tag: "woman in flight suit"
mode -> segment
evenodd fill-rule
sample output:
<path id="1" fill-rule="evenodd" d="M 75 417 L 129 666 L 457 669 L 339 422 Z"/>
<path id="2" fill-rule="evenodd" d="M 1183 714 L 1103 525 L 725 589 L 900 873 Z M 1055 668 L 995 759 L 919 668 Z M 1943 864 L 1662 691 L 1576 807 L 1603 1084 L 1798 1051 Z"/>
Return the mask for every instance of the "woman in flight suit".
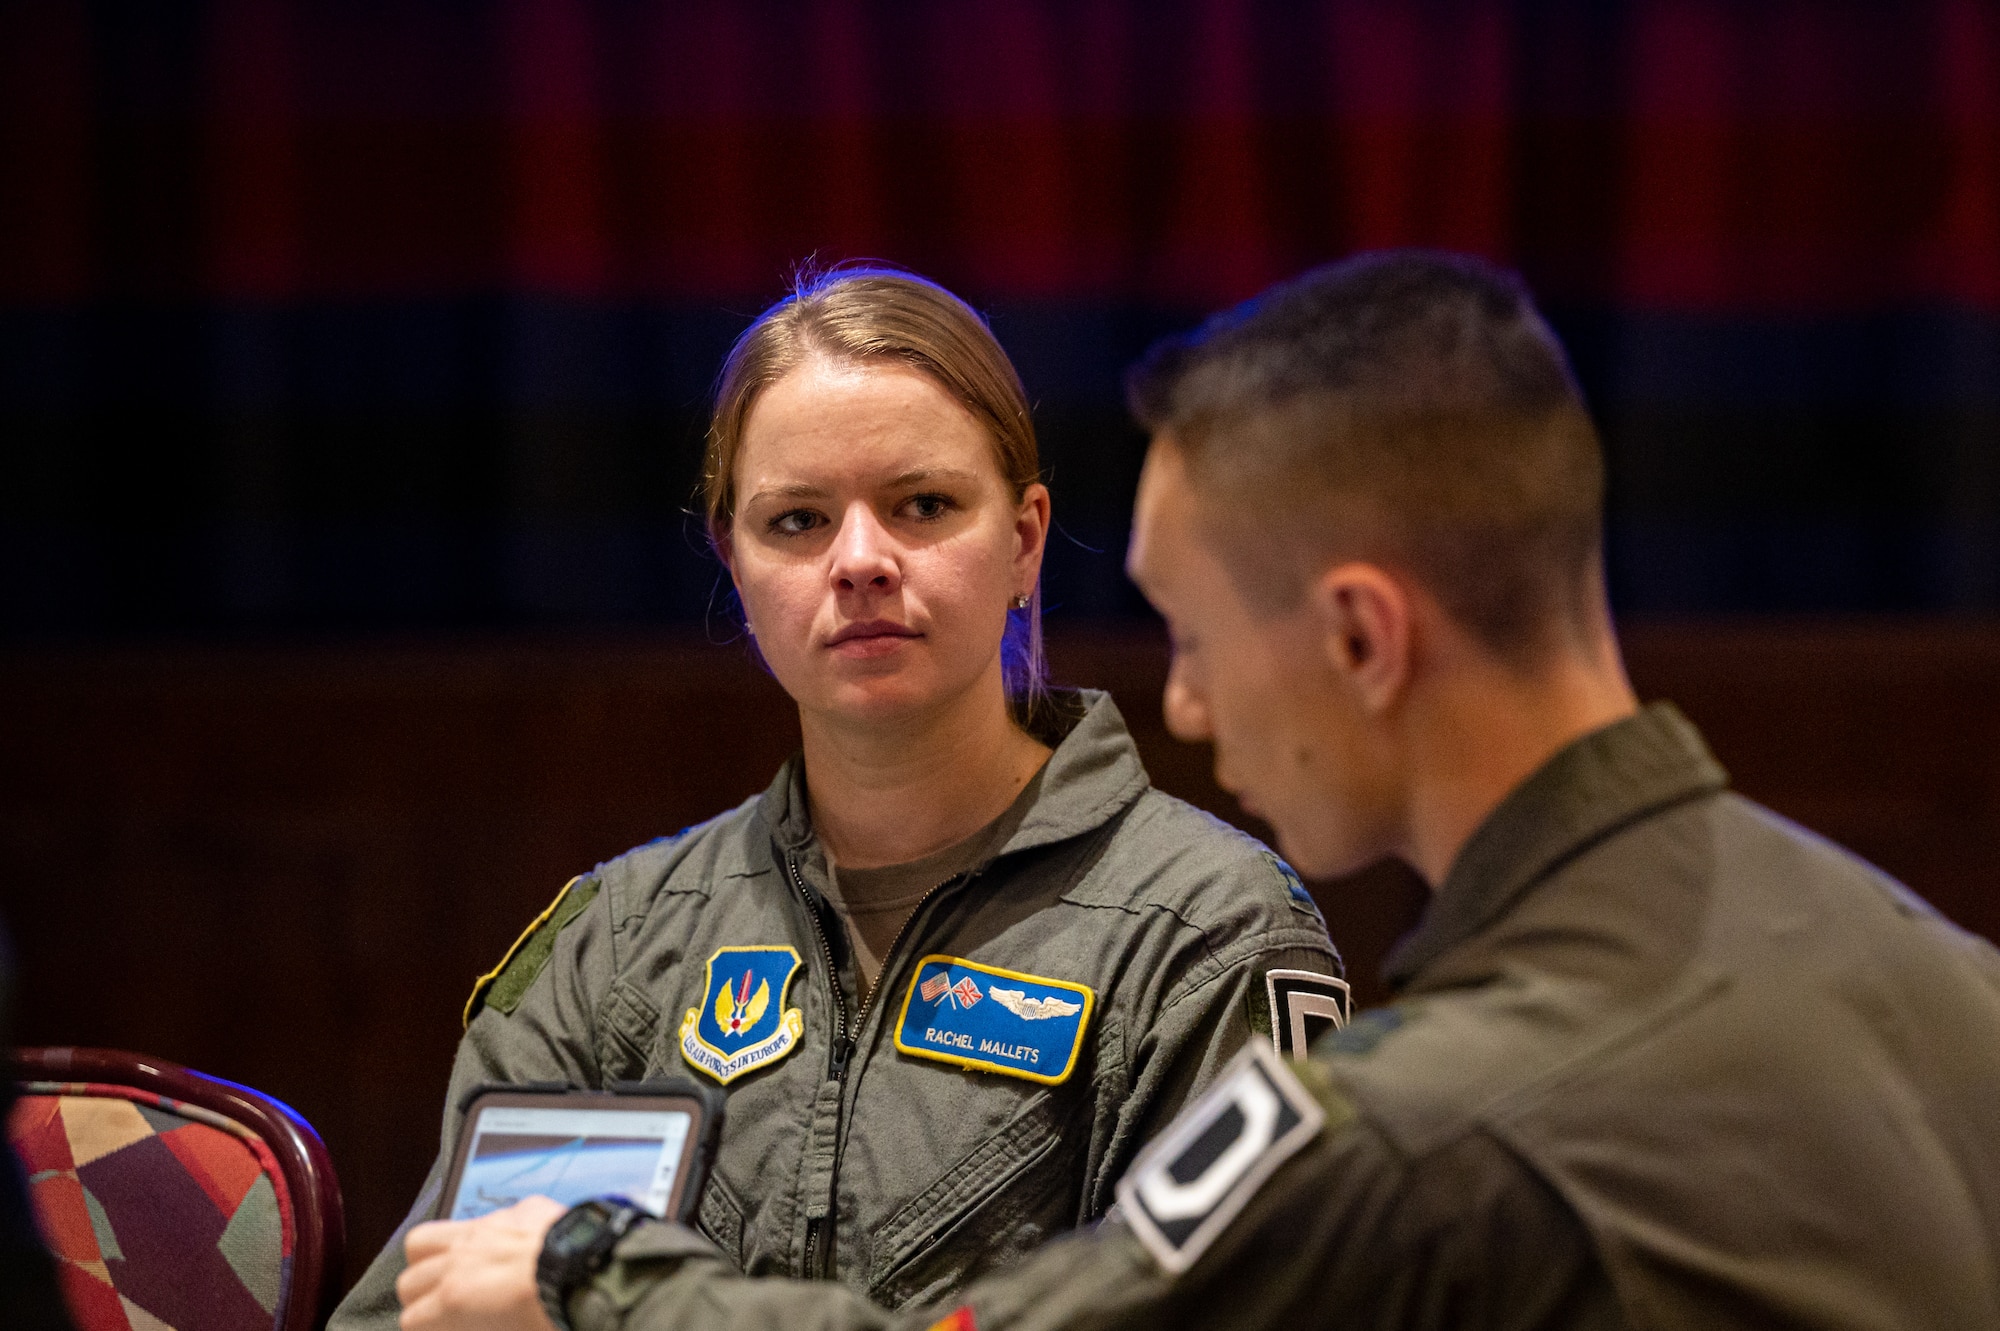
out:
<path id="1" fill-rule="evenodd" d="M 937 1297 L 1060 1232 L 1101 1217 L 1132 1154 L 1254 1034 L 1268 1039 L 1267 971 L 1340 972 L 1321 919 L 1290 870 L 1255 840 L 1152 788 L 1120 714 L 1105 694 L 1048 690 L 1040 654 L 1038 578 L 1051 511 L 1020 379 L 979 315 L 939 286 L 896 269 L 845 268 L 809 278 L 746 329 L 726 360 L 709 433 L 703 492 L 713 546 L 732 577 L 762 659 L 798 706 L 804 745 L 763 794 L 706 823 L 610 860 L 572 882 L 472 996 L 447 1098 L 439 1160 L 404 1226 L 430 1217 L 460 1126 L 461 1096 L 478 1083 L 558 1080 L 580 1087 L 659 1076 L 704 1078 L 729 1097 L 719 1148 L 697 1223 L 745 1272 L 834 1278 L 890 1306 Z M 332 1331 L 393 1327 L 404 1252 L 399 1232 L 335 1314 Z"/>

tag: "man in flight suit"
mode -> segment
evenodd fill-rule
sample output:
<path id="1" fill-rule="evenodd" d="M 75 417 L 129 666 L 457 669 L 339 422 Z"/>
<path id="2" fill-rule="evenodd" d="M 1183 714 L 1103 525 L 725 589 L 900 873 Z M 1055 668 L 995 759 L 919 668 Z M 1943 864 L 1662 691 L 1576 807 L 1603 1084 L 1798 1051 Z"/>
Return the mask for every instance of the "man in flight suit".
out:
<path id="1" fill-rule="evenodd" d="M 542 1302 L 580 1331 L 764 1326 L 1005 1328 L 1024 1327 L 2000 1327 L 2000 957 L 1866 864 L 1736 795 L 1690 724 L 1667 704 L 1640 709 L 1625 678 L 1603 596 L 1600 449 L 1560 349 L 1516 279 L 1469 258 L 1390 252 L 1307 273 L 1158 350 L 1132 376 L 1132 402 L 1154 439 L 1141 484 L 1129 566 L 1175 638 L 1165 713 L 1177 735 L 1215 743 L 1218 779 L 1277 829 L 1285 855 L 1310 874 L 1336 874 L 1394 854 L 1435 889 L 1423 923 L 1388 958 L 1398 999 L 1317 1042 L 1309 1062 L 1286 1067 L 1255 1045 L 1138 1158 L 1107 1221 L 964 1289 L 946 1306 L 891 1314 L 838 1287 L 740 1276 L 691 1230 L 643 1221 L 541 1291 L 530 1276 L 554 1203 L 413 1232 L 402 1292 L 408 1328 L 547 1327 Z"/>

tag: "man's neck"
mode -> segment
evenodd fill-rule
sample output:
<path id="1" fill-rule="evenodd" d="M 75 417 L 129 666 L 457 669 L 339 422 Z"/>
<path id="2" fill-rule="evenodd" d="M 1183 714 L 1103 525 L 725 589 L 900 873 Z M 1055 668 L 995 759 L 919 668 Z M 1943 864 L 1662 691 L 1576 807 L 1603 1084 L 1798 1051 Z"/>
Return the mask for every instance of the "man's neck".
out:
<path id="1" fill-rule="evenodd" d="M 849 725 L 801 714 L 808 795 L 815 831 L 838 864 L 857 869 L 907 863 L 963 841 L 1005 811 L 1051 751 L 1015 726 L 1009 716 L 997 677 L 933 713 L 887 724 Z"/>
<path id="2" fill-rule="evenodd" d="M 1586 652 L 1567 652 L 1532 672 L 1518 673 L 1489 658 L 1461 662 L 1411 714 L 1408 751 L 1412 760 L 1404 856 L 1434 890 L 1441 885 L 1463 846 L 1494 809 L 1554 755 L 1575 740 L 1637 712 L 1637 703 L 1609 631 Z"/>

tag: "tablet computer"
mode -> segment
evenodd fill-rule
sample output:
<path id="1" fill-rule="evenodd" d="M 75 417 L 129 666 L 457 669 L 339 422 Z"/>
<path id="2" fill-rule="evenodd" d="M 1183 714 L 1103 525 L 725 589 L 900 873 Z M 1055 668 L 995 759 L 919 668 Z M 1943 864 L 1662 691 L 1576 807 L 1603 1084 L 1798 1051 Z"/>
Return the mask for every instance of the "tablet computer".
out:
<path id="1" fill-rule="evenodd" d="M 464 1124 L 441 1197 L 439 1219 L 468 1220 L 504 1208 L 532 1195 L 547 1196 L 567 1206 L 595 1197 L 617 1194 L 661 1218 L 684 1220 L 697 1201 L 721 1120 L 720 1098 L 685 1082 L 625 1084 L 606 1091 L 581 1091 L 558 1087 L 489 1086 L 477 1088 L 468 1098 Z"/>

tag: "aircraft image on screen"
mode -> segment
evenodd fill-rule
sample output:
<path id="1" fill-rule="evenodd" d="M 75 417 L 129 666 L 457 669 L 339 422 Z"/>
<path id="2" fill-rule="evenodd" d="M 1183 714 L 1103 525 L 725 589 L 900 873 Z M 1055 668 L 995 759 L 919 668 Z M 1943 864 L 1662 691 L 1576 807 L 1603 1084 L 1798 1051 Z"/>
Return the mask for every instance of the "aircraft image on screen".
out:
<path id="1" fill-rule="evenodd" d="M 452 1213 L 452 1219 L 471 1219 L 512 1205 L 529 1196 L 541 1194 L 569 1206 L 591 1197 L 612 1194 L 629 1195 L 643 1204 L 655 1189 L 656 1171 L 661 1159 L 663 1143 L 659 1136 L 643 1137 L 485 1133 L 479 1137 L 467 1162 Z"/>

